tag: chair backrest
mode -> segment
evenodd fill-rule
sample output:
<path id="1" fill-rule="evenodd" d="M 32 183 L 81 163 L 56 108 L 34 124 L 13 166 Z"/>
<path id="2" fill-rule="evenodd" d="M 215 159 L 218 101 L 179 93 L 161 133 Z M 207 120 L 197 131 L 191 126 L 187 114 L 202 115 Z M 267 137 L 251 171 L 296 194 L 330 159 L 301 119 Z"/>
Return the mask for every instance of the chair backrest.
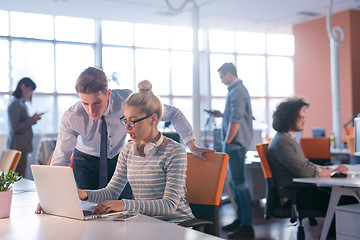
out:
<path id="1" fill-rule="evenodd" d="M 198 219 L 202 219 L 213 222 L 213 226 L 206 226 L 204 232 L 212 235 L 219 236 L 220 232 L 219 227 L 219 207 L 228 165 L 229 157 L 226 153 L 218 153 L 214 152 L 205 154 L 206 161 L 194 156 L 191 152 L 187 154 L 188 161 L 186 182 L 187 194 L 186 198 L 189 203 L 194 216 Z"/>
<path id="2" fill-rule="evenodd" d="M 229 158 L 228 154 L 215 152 L 205 154 L 207 160 L 202 160 L 191 153 L 187 153 L 188 162 L 187 169 L 186 185 L 187 191 L 187 201 L 192 204 L 216 205 L 220 205 L 221 196 L 225 179 Z"/>
<path id="3" fill-rule="evenodd" d="M 258 153 L 259 157 L 261 161 L 260 161 L 264 176 L 265 179 L 270 178 L 272 178 L 272 174 L 270 166 L 267 158 L 268 150 L 268 145 L 270 144 L 257 144 L 256 147 L 256 149 Z"/>
<path id="4" fill-rule="evenodd" d="M 51 165 L 52 158 L 54 153 L 54 151 L 52 151 L 48 161 L 47 165 Z"/>
<path id="5" fill-rule="evenodd" d="M 345 127 L 345 131 L 343 135 L 343 141 L 346 142 L 347 140 L 347 138 L 346 140 L 347 136 L 354 136 L 355 134 L 355 127 L 353 126 L 349 126 L 351 127 Z"/>
<path id="6" fill-rule="evenodd" d="M 330 138 L 322 137 L 324 138 L 302 138 L 300 139 L 300 143 L 304 152 L 306 158 L 311 159 L 330 159 L 331 157 L 330 147 L 331 141 L 330 143 Z"/>
<path id="7" fill-rule="evenodd" d="M 22 151 L 10 149 L 6 151 L 0 163 L 0 169 L 4 172 L 15 171 L 19 161 L 22 154 Z"/>
<path id="8" fill-rule="evenodd" d="M 350 155 L 354 155 L 354 144 L 355 136 L 353 135 L 347 135 L 346 137 L 346 141 L 348 149 L 349 149 L 349 153 Z"/>
<path id="9" fill-rule="evenodd" d="M 268 159 L 268 145 L 270 144 L 257 144 L 256 147 L 260 160 L 261 165 L 265 180 L 266 184 L 266 203 L 265 207 L 264 214 L 265 219 L 271 219 L 274 207 L 278 205 L 279 201 L 276 191 L 272 173 Z"/>

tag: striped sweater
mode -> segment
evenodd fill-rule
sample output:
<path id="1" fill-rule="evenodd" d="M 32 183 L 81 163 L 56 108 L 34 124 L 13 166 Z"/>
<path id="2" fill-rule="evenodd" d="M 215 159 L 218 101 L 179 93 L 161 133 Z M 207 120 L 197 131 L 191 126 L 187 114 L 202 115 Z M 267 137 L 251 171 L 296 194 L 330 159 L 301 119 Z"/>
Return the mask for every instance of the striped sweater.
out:
<path id="1" fill-rule="evenodd" d="M 152 216 L 170 222 L 179 222 L 194 218 L 188 203 L 185 199 L 186 195 L 185 181 L 187 165 L 187 156 L 183 147 L 170 139 L 170 142 L 161 148 L 152 156 L 140 156 L 137 150 L 136 143 L 132 142 L 123 147 L 119 155 L 116 169 L 112 178 L 106 188 L 95 190 L 87 190 L 88 194 L 88 201 L 99 203 L 106 200 L 117 200 L 128 180 L 130 184 L 134 195 L 134 200 L 123 199 L 124 203 L 124 210 L 131 211 L 137 211 L 142 214 Z"/>

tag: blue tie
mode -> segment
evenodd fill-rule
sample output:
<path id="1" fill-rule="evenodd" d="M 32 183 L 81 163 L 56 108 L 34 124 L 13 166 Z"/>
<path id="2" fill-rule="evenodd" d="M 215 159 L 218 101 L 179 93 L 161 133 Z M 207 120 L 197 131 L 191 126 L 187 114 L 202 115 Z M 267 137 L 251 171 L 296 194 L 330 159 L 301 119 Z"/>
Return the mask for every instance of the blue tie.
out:
<path id="1" fill-rule="evenodd" d="M 102 120 L 101 125 L 101 134 L 100 153 L 100 157 L 99 176 L 99 188 L 103 188 L 106 187 L 107 183 L 107 127 L 106 122 L 104 116 L 102 116 L 101 119 Z"/>

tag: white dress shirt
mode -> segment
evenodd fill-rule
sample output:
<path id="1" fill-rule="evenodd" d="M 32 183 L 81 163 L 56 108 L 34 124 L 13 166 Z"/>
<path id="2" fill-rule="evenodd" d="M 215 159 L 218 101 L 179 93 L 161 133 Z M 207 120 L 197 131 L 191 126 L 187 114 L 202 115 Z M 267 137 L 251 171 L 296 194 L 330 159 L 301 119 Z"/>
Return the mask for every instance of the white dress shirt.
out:
<path id="1" fill-rule="evenodd" d="M 92 120 L 83 107 L 80 100 L 67 110 L 64 114 L 61 121 L 60 132 L 57 139 L 57 142 L 51 162 L 51 165 L 60 165 L 65 166 L 70 163 L 70 157 L 75 148 L 80 151 L 93 156 L 99 157 L 100 153 L 100 130 L 101 120 Z M 113 158 L 119 153 L 124 143 L 126 135 L 126 128 L 121 124 L 120 119 L 123 115 L 125 102 L 131 91 L 126 89 L 122 90 L 116 89 L 111 91 L 111 96 L 109 100 L 108 106 L 104 113 L 105 118 L 107 125 L 108 135 L 107 154 L 108 158 Z M 195 139 L 191 126 L 180 110 L 173 106 L 163 105 L 163 112 L 162 121 L 171 121 L 175 129 L 186 143 Z"/>

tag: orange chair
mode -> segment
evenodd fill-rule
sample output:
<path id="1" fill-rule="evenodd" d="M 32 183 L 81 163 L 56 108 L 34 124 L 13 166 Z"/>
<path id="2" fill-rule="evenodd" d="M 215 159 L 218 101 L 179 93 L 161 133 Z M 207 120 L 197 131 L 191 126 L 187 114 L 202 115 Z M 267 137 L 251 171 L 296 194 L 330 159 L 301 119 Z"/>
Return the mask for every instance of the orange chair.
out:
<path id="1" fill-rule="evenodd" d="M 298 222 L 297 240 L 305 240 L 305 234 L 302 222 L 303 219 L 308 217 L 310 220 L 310 225 L 313 226 L 317 224 L 316 217 L 324 217 L 324 213 L 318 211 L 300 208 L 297 207 L 296 202 L 296 191 L 302 188 L 298 186 L 289 187 L 291 193 L 291 197 L 290 199 L 291 203 L 291 207 L 281 206 L 279 198 L 276 189 L 276 185 L 273 178 L 273 174 L 267 157 L 268 153 L 268 144 L 257 144 L 256 147 L 259 157 L 261 161 L 261 165 L 266 182 L 266 202 L 264 214 L 264 218 L 269 221 L 272 217 L 279 218 L 290 218 L 290 222 L 293 223 Z"/>
<path id="2" fill-rule="evenodd" d="M 226 153 L 206 153 L 206 160 L 202 160 L 191 153 L 187 153 L 188 160 L 186 181 L 187 195 L 186 199 L 189 203 L 195 218 L 207 220 L 213 223 L 213 225 L 205 227 L 205 232 L 214 235 L 219 236 L 219 207 L 226 174 L 229 158 L 229 157 Z M 185 224 L 181 223 L 182 226 L 190 226 Z"/>
<path id="3" fill-rule="evenodd" d="M 353 126 L 349 127 L 345 127 L 345 132 L 343 136 L 343 142 L 347 142 L 347 136 L 354 136 L 355 134 L 355 127 Z"/>
<path id="4" fill-rule="evenodd" d="M 346 141 L 348 149 L 349 149 L 349 153 L 350 155 L 354 155 L 354 146 L 355 136 L 353 135 L 347 135 L 346 137 Z"/>
<path id="5" fill-rule="evenodd" d="M 16 168 L 19 162 L 22 152 L 18 150 L 8 149 L 5 153 L 0 164 L 0 169 L 4 172 L 15 171 Z"/>
<path id="6" fill-rule="evenodd" d="M 331 156 L 330 147 L 331 141 L 330 143 L 330 138 L 322 137 L 320 138 L 302 138 L 300 139 L 300 143 L 304 152 L 306 158 L 307 158 L 312 162 L 316 164 L 323 165 L 327 165 L 331 163 Z"/>
<path id="7" fill-rule="evenodd" d="M 53 150 L 51 154 L 48 162 L 47 165 L 51 165 L 52 155 L 53 157 L 54 152 Z"/>

